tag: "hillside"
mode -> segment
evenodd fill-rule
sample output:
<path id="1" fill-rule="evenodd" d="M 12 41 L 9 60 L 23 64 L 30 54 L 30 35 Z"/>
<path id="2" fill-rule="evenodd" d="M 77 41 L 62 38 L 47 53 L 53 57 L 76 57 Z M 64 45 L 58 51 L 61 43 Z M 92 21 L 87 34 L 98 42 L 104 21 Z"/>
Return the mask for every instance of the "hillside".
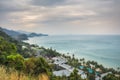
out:
<path id="1" fill-rule="evenodd" d="M 18 71 L 17 71 L 13 69 L 10 69 L 9 73 L 7 72 L 7 68 L 5 66 L 1 66 L 0 68 L 0 72 L 1 76 L 0 74 L 0 80 L 49 80 L 48 76 L 45 74 L 41 74 L 37 77 L 35 77 L 31 76 L 31 77 L 21 72 L 20 74 Z"/>
<path id="2" fill-rule="evenodd" d="M 4 32 L 8 35 L 15 39 L 20 41 L 23 40 L 27 40 L 29 36 L 30 37 L 43 36 L 49 36 L 47 34 L 37 33 L 30 32 L 22 31 L 16 31 L 7 29 L 0 27 L 0 30 Z"/>
<path id="3" fill-rule="evenodd" d="M 20 53 L 18 53 L 17 49 L 18 49 L 16 44 L 20 44 L 19 42 L 13 39 L 5 33 L 1 31 L 0 32 L 0 66 L 6 66 L 4 67 L 6 68 L 0 67 L 0 70 L 4 70 L 2 71 L 0 71 L 0 74 L 4 74 L 2 75 L 0 75 L 0 80 L 17 80 L 18 77 L 20 80 L 26 80 L 28 78 L 34 80 L 41 80 L 39 79 L 43 80 L 44 79 L 40 78 L 40 75 L 44 76 L 43 74 L 49 75 L 50 77 L 51 71 L 50 71 L 51 69 L 49 65 L 45 60 L 43 57 L 34 57 L 34 54 L 32 57 L 28 57 L 27 59 L 23 57 Z M 21 74 L 22 78 L 24 77 L 25 79 L 20 79 L 19 73 L 20 71 L 22 75 Z M 25 56 L 26 52 L 25 54 L 23 49 L 21 49 L 20 52 L 22 52 Z M 32 52 L 33 54 L 32 50 L 29 50 L 28 48 L 28 52 L 30 51 L 32 55 Z M 16 41 L 16 43 L 13 42 Z M 22 43 L 21 45 L 23 45 Z M 15 70 L 12 70 L 13 69 Z M 13 71 L 10 71 L 11 70 Z M 23 75 L 24 74 L 26 75 Z M 7 76 L 8 75 L 10 76 Z"/>

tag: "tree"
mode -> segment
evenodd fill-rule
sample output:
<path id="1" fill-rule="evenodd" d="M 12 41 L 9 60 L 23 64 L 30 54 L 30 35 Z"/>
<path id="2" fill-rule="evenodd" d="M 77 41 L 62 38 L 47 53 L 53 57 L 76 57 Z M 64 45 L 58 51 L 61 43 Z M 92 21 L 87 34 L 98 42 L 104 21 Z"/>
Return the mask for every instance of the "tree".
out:
<path id="1" fill-rule="evenodd" d="M 25 65 L 26 67 L 25 71 L 27 74 L 34 75 L 39 75 L 41 73 L 45 73 L 49 75 L 50 75 L 52 74 L 48 72 L 52 72 L 49 70 L 51 70 L 50 66 L 48 64 L 44 59 L 40 57 L 41 58 L 36 58 L 32 57 L 34 58 L 29 58 L 29 59 L 25 61 Z"/>
<path id="2" fill-rule="evenodd" d="M 18 54 L 16 53 L 17 49 L 16 46 L 14 44 L 7 41 L 2 37 L 0 37 L 0 64 L 5 64 L 7 60 L 7 56 L 11 55 L 12 54 Z"/>
<path id="3" fill-rule="evenodd" d="M 70 73 L 69 79 L 72 80 L 81 80 L 80 74 L 79 76 L 78 74 L 78 70 L 76 69 L 75 68 L 71 74 Z"/>
<path id="4" fill-rule="evenodd" d="M 110 74 L 109 74 L 102 79 L 107 80 L 120 80 L 120 78 L 115 76 L 116 75 Z"/>
<path id="5" fill-rule="evenodd" d="M 15 69 L 20 71 L 24 69 L 25 67 L 24 62 L 24 58 L 19 54 L 12 54 L 8 56 L 7 57 L 7 66 L 12 67 L 16 68 Z"/>
<path id="6" fill-rule="evenodd" d="M 95 80 L 95 74 L 88 74 L 88 80 Z"/>
<path id="7" fill-rule="evenodd" d="M 76 59 L 73 57 L 75 57 L 74 53 L 72 56 L 72 59 Z"/>

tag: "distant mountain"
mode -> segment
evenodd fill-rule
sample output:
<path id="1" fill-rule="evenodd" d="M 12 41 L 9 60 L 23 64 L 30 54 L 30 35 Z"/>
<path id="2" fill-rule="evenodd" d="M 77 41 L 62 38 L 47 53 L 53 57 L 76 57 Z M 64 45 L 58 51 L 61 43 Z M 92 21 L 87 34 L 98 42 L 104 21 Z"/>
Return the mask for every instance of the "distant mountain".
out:
<path id="1" fill-rule="evenodd" d="M 5 40 L 16 45 L 17 49 L 17 52 L 21 52 L 22 50 L 22 45 L 20 44 L 24 43 L 13 38 L 4 32 L 2 28 L 0 28 L 0 37 L 3 37 L 4 39 Z M 8 46 L 7 44 L 6 46 Z"/>
<path id="2" fill-rule="evenodd" d="M 30 37 L 41 36 L 49 36 L 47 34 L 37 33 L 30 32 L 22 31 L 16 31 L 7 29 L 0 27 L 0 31 L 1 30 L 13 38 L 17 40 L 27 40 L 29 36 Z"/>
<path id="3" fill-rule="evenodd" d="M 40 36 L 49 36 L 47 34 L 43 34 L 39 33 L 41 34 L 33 33 L 31 33 L 27 36 L 29 37 Z"/>
<path id="4" fill-rule="evenodd" d="M 3 31 L 1 27 L 0 30 L 0 36 L 3 37 L 5 37 L 3 38 L 9 42 L 11 42 L 15 41 L 15 40 Z"/>
<path id="5" fill-rule="evenodd" d="M 28 36 L 25 34 L 21 34 L 14 37 L 14 38 L 18 40 L 28 40 Z"/>
<path id="6" fill-rule="evenodd" d="M 22 34 L 18 32 L 13 30 L 9 30 L 4 28 L 1 28 L 4 32 L 10 36 L 14 37 L 19 35 Z"/>
<path id="7" fill-rule="evenodd" d="M 48 36 L 48 34 L 36 33 L 32 32 L 28 32 L 19 30 L 18 32 L 20 33 L 24 33 L 25 34 L 29 37 L 42 36 Z"/>
<path id="8" fill-rule="evenodd" d="M 20 30 L 16 31 L 22 34 L 26 34 L 29 35 L 31 32 L 24 31 Z"/>
<path id="9" fill-rule="evenodd" d="M 29 37 L 25 34 L 17 32 L 17 31 L 5 29 L 6 28 L 1 28 L 2 31 L 6 33 L 6 34 L 19 41 L 23 40 L 27 40 L 28 38 Z"/>

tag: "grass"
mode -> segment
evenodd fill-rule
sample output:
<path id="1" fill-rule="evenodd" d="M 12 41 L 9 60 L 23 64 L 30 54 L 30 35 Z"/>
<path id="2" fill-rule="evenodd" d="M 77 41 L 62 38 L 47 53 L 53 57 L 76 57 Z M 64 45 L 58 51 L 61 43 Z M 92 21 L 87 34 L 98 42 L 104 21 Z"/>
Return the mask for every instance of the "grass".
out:
<path id="1" fill-rule="evenodd" d="M 29 76 L 21 72 L 20 73 L 17 71 L 13 69 L 10 69 L 8 72 L 6 68 L 7 67 L 1 66 L 0 69 L 0 80 L 49 80 L 49 77 L 45 74 L 41 74 L 38 76 L 37 77 Z"/>

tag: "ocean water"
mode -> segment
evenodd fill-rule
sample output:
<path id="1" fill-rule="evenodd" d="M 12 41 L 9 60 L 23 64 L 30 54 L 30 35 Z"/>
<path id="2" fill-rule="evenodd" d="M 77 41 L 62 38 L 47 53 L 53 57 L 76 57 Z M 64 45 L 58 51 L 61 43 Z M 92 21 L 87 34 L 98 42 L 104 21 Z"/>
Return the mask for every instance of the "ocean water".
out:
<path id="1" fill-rule="evenodd" d="M 68 35 L 64 36 L 48 36 L 38 37 L 28 38 L 30 39 L 24 42 L 27 42 L 31 44 L 36 44 L 40 46 L 45 46 L 43 47 L 48 48 L 53 47 L 51 48 L 55 49 L 59 52 L 63 54 L 63 53 L 67 55 L 68 51 L 69 53 L 69 55 L 75 54 L 75 57 L 78 58 L 85 58 L 85 60 L 92 60 L 96 61 L 100 64 L 104 65 L 105 67 L 114 68 L 120 67 L 120 35 Z"/>

